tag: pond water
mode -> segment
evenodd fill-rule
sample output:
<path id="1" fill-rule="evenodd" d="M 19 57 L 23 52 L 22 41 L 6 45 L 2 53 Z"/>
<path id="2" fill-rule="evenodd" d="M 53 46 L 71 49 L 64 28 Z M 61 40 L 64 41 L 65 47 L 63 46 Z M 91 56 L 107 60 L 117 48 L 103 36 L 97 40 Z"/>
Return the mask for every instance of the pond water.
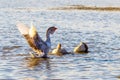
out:
<path id="1" fill-rule="evenodd" d="M 52 1 L 47 0 L 46 2 L 41 0 L 41 2 L 37 0 L 35 2 L 32 0 L 29 1 L 25 0 L 24 1 L 16 0 L 16 2 L 13 1 L 15 0 L 11 0 L 11 4 L 6 1 L 8 0 L 1 0 L 0 11 L 0 66 L 0 79 L 4 79 L 27 80 L 80 80 L 113 80 L 120 79 L 120 24 L 120 12 L 118 11 L 114 12 L 104 11 L 100 11 L 78 10 L 48 10 L 43 8 L 46 8 L 60 6 L 62 6 L 71 4 L 80 4 L 80 0 L 70 1 L 72 2 L 66 1 L 63 4 L 63 0 L 59 1 L 55 0 L 50 0 Z M 81 41 L 86 43 L 88 45 L 89 49 L 89 53 L 87 54 L 72 54 L 66 55 L 59 57 L 60 56 L 49 55 L 50 59 L 42 59 L 36 58 L 34 59 L 30 58 L 28 54 L 31 50 L 29 46 L 23 37 L 18 30 L 16 26 L 16 24 L 18 21 L 22 22 L 28 25 L 32 22 L 33 22 L 43 40 L 45 40 L 45 37 L 46 29 L 51 26 L 55 26 L 58 28 L 55 33 L 51 35 L 52 45 L 52 49 L 56 47 L 58 43 L 61 43 L 63 48 L 70 52 L 73 52 L 74 47 L 78 45 Z M 108 4 L 109 0 L 106 0 L 106 3 L 101 3 L 100 4 L 96 2 L 96 5 L 100 6 L 103 4 L 102 6 L 107 5 L 107 6 L 112 5 L 112 3 Z M 90 5 L 94 5 L 95 3 L 91 4 L 90 0 L 89 1 L 85 3 L 85 0 L 81 0 L 81 4 Z M 113 6 L 118 6 L 120 3 L 118 3 L 114 1 Z M 47 1 L 51 3 L 48 4 Z M 18 8 L 22 8 L 23 9 L 18 9 Z M 95 0 L 92 1 L 95 2 Z M 25 9 L 28 8 L 30 9 Z M 36 9 L 39 8 L 41 9 Z"/>

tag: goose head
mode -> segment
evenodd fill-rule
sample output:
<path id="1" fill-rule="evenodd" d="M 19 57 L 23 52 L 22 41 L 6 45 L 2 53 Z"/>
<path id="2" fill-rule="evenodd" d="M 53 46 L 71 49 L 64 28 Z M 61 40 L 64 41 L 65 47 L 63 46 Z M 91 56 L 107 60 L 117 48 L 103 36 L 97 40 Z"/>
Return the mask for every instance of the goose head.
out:
<path id="1" fill-rule="evenodd" d="M 54 25 L 53 27 L 49 27 L 47 31 L 48 34 L 53 34 L 56 30 L 57 29 Z"/>

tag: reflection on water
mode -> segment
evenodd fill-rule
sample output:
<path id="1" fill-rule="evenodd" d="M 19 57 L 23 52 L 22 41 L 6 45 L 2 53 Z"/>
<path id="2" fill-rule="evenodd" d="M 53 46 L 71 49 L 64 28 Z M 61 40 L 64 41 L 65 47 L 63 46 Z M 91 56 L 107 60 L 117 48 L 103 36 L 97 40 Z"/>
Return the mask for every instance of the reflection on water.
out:
<path id="1" fill-rule="evenodd" d="M 23 46 L 5 46 L 2 48 L 2 52 L 6 53 L 10 53 L 12 51 L 16 49 L 18 49 Z"/>
<path id="2" fill-rule="evenodd" d="M 12 50 L 23 46 L 4 46 L 3 48 L 4 52 L 6 50 Z"/>
<path id="3" fill-rule="evenodd" d="M 49 70 L 50 69 L 50 65 L 49 60 L 48 58 L 44 59 L 45 58 L 29 58 L 31 57 L 25 59 L 25 64 L 26 64 L 28 68 L 33 69 L 37 66 L 40 66 L 44 64 L 47 66 L 45 66 L 46 68 L 47 69 Z"/>
<path id="4" fill-rule="evenodd" d="M 119 79 L 120 79 L 120 76 L 115 76 Z"/>

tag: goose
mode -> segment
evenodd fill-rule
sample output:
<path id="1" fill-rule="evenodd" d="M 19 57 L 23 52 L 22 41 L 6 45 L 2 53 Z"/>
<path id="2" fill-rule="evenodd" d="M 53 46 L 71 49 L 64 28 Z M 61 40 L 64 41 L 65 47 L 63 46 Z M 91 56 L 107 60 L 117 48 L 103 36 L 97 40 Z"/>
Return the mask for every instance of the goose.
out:
<path id="1" fill-rule="evenodd" d="M 84 52 L 87 53 L 88 51 L 88 46 L 85 44 L 87 43 L 81 42 L 80 43 L 77 47 L 74 48 L 74 53 L 80 53 Z"/>
<path id="2" fill-rule="evenodd" d="M 61 44 L 59 42 L 57 46 L 55 49 L 54 48 L 50 54 L 62 56 L 63 55 L 67 54 L 69 53 L 65 50 L 67 49 L 61 48 Z"/>
<path id="3" fill-rule="evenodd" d="M 48 28 L 46 32 L 46 41 L 43 41 L 41 37 L 39 35 L 34 25 L 32 24 L 30 29 L 27 25 L 26 25 L 23 23 L 19 23 L 16 25 L 21 34 L 22 34 L 27 41 L 29 45 L 35 53 L 33 54 L 34 53 L 30 53 L 31 57 L 36 57 L 47 58 L 48 57 L 48 53 L 51 47 L 51 40 L 50 35 L 54 33 L 55 32 L 57 28 L 54 26 Z"/>

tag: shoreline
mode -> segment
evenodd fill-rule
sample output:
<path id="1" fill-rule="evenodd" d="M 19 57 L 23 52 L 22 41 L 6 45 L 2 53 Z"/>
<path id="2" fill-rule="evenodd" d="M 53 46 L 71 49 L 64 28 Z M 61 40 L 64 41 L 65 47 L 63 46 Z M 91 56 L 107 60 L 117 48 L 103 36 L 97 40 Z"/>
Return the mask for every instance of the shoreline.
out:
<path id="1" fill-rule="evenodd" d="M 50 10 L 90 10 L 103 11 L 120 11 L 120 7 L 102 7 L 90 6 L 76 5 L 70 5 L 68 6 L 62 7 L 50 8 Z"/>

